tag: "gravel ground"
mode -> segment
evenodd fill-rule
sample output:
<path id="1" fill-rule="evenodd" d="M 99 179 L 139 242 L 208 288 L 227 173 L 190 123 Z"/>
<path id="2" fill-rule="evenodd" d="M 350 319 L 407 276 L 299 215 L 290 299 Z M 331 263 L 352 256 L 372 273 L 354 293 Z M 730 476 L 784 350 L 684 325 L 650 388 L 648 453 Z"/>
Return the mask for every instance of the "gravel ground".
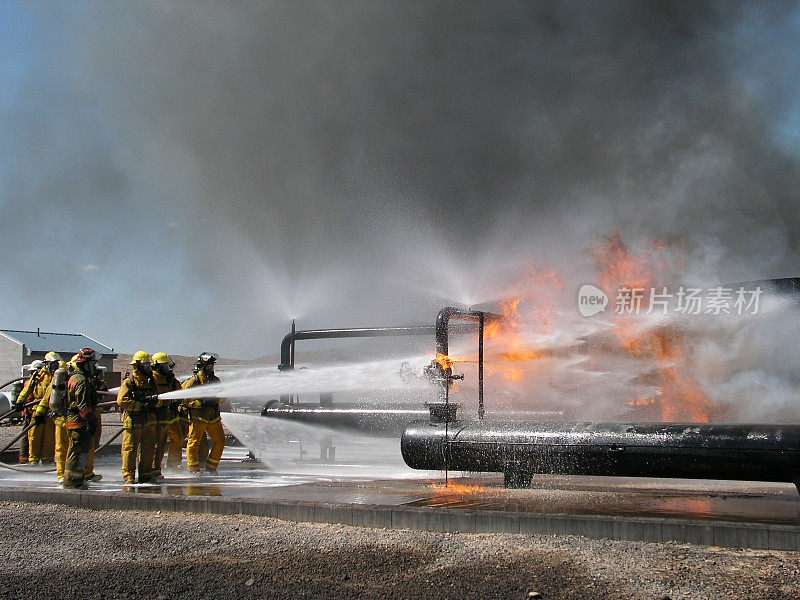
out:
<path id="1" fill-rule="evenodd" d="M 223 598 L 227 600 L 257 598 L 527 598 L 539 593 L 544 599 L 673 599 L 797 599 L 800 553 L 724 549 L 686 545 L 594 540 L 568 536 L 456 534 L 385 530 L 321 524 L 295 524 L 267 518 L 140 512 L 92 511 L 61 506 L 0 502 L 0 535 L 5 541 L 0 580 L 0 598 L 116 599 L 129 598 Z"/>

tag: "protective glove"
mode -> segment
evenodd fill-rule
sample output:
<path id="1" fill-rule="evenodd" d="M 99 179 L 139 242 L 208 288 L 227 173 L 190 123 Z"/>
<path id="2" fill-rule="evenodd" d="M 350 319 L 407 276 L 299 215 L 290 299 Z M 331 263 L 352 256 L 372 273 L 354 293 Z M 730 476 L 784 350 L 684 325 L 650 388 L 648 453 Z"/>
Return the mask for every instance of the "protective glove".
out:
<path id="1" fill-rule="evenodd" d="M 44 413 L 36 413 L 33 418 L 33 422 L 36 426 L 45 424 L 46 418 L 46 414 Z"/>
<path id="2" fill-rule="evenodd" d="M 14 410 L 18 412 L 23 412 L 25 409 L 25 403 L 16 403 L 14 406 Z"/>
<path id="3" fill-rule="evenodd" d="M 217 407 L 219 403 L 219 402 L 217 398 L 206 398 L 202 399 L 201 403 L 203 407 Z"/>
<path id="4" fill-rule="evenodd" d="M 155 408 L 158 403 L 159 400 L 158 395 L 151 395 L 153 396 L 148 396 L 144 398 L 143 402 L 150 408 Z"/>

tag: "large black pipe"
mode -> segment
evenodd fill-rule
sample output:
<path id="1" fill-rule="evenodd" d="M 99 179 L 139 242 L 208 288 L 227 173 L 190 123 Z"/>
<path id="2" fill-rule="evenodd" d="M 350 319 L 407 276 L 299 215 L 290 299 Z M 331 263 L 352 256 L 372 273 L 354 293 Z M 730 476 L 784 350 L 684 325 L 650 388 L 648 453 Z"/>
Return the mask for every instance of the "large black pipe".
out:
<path id="1" fill-rule="evenodd" d="M 321 406 L 314 404 L 296 404 L 288 405 L 272 400 L 262 411 L 261 416 L 276 419 L 283 419 L 336 429 L 354 431 L 377 436 L 399 437 L 406 426 L 412 421 L 429 417 L 429 410 L 423 407 L 416 408 L 405 405 L 384 404 L 380 406 L 376 405 L 338 404 L 334 406 Z"/>
<path id="2" fill-rule="evenodd" d="M 401 451 L 406 464 L 415 469 L 447 469 L 471 472 L 501 472 L 505 474 L 506 484 L 513 487 L 528 486 L 534 473 L 553 474 L 678 478 L 792 482 L 800 487 L 800 425 L 660 423 L 640 424 L 610 423 L 451 423 L 447 427 L 420 420 L 408 426 L 401 436 Z"/>

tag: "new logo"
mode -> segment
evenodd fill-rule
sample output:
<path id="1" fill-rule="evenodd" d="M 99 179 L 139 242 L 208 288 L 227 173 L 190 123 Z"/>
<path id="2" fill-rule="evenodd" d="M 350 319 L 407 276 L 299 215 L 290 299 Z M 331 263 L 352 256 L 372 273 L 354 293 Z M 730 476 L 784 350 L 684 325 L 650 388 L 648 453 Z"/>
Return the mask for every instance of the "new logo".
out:
<path id="1" fill-rule="evenodd" d="M 585 317 L 593 316 L 605 310 L 609 301 L 608 297 L 604 291 L 593 285 L 589 284 L 585 284 L 579 289 L 578 296 L 578 306 L 580 314 Z"/>

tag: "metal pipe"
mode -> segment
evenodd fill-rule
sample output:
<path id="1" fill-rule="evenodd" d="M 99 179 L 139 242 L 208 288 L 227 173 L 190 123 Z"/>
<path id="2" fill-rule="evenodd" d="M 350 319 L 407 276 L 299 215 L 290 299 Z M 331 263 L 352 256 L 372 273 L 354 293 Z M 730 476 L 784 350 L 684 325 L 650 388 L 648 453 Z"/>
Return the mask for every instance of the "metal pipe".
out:
<path id="1" fill-rule="evenodd" d="M 483 331 L 486 320 L 492 321 L 502 318 L 498 315 L 481 311 L 459 309 L 454 307 L 445 307 L 438 312 L 436 320 L 436 347 L 437 359 L 449 356 L 449 333 L 451 329 L 450 320 L 455 318 L 477 323 L 479 332 L 479 401 L 482 396 L 483 356 Z M 444 375 L 439 397 L 440 401 L 449 403 L 449 387 L 452 383 L 452 368 L 443 366 L 443 375 Z M 469 326 L 466 329 L 462 327 L 461 331 L 471 331 L 473 327 Z"/>
<path id="2" fill-rule="evenodd" d="M 494 318 L 498 316 L 478 311 L 464 310 L 452 307 L 447 307 L 438 312 L 435 326 L 419 325 L 413 326 L 361 328 L 322 329 L 318 330 L 295 330 L 294 321 L 292 329 L 281 341 L 281 362 L 278 370 L 290 370 L 294 368 L 294 352 L 293 347 L 296 341 L 302 340 L 404 336 L 427 335 L 435 334 L 437 342 L 437 352 L 447 355 L 449 321 L 452 317 L 477 321 L 482 313 L 488 318 Z M 469 331 L 471 328 L 463 328 L 459 331 Z M 444 348 L 444 352 L 439 351 Z"/>
<path id="3" fill-rule="evenodd" d="M 292 338 L 291 345 L 291 358 L 290 356 L 291 369 L 294 369 L 295 363 L 295 357 L 296 333 L 296 323 L 294 319 L 292 320 L 291 333 Z"/>
<path id="4" fill-rule="evenodd" d="M 405 427 L 416 420 L 427 418 L 430 411 L 425 408 L 412 408 L 407 405 L 375 405 L 341 404 L 334 406 L 322 406 L 315 404 L 289 405 L 273 400 L 264 407 L 260 416 L 276 419 L 288 420 L 337 429 L 350 430 L 378 436 L 399 437 Z"/>
<path id="5" fill-rule="evenodd" d="M 445 468 L 471 472 L 503 472 L 508 486 L 526 487 L 534 473 L 554 474 L 708 479 L 791 482 L 800 487 L 800 425 L 661 423 L 632 424 L 620 423 L 453 423 L 449 429 L 426 422 L 414 422 L 404 430 L 401 440 L 401 452 L 406 463 L 412 468 L 428 470 Z"/>
<path id="6" fill-rule="evenodd" d="M 484 403 L 484 336 L 485 314 L 481 312 L 479 320 L 478 363 L 478 416 L 479 420 L 483 420 L 485 414 Z"/>
<path id="7" fill-rule="evenodd" d="M 284 337 L 281 344 L 281 363 L 278 367 L 279 370 L 292 370 L 294 366 L 294 353 L 292 349 L 295 342 L 299 340 L 324 339 L 355 338 L 427 335 L 433 335 L 436 331 L 435 327 L 427 326 L 406 326 L 400 327 L 356 328 L 311 330 L 293 330 Z"/>

